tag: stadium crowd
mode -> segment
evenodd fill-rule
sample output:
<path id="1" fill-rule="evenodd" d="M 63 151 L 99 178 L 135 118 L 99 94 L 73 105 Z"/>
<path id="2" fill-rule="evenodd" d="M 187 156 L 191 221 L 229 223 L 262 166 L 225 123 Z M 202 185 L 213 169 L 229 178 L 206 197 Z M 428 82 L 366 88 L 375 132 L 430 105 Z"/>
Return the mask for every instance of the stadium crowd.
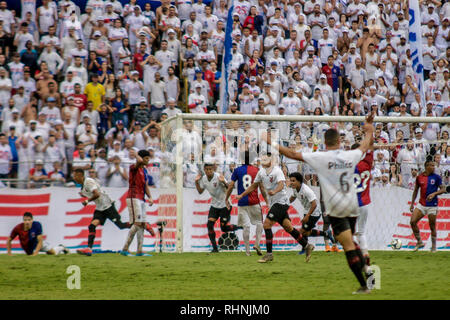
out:
<path id="1" fill-rule="evenodd" d="M 226 27 L 232 23 L 232 57 L 227 91 L 229 95 L 229 114 L 312 115 L 366 115 L 371 109 L 379 116 L 426 117 L 449 116 L 450 6 L 448 1 L 420 0 L 425 101 L 421 99 L 412 67 L 411 50 L 408 40 L 409 17 L 407 0 L 306 0 L 236 0 L 230 21 L 227 0 L 214 0 L 206 4 L 201 0 L 162 0 L 159 7 L 153 9 L 148 1 L 142 7 L 133 0 L 125 4 L 116 0 L 89 0 L 83 12 L 73 1 L 42 1 L 42 6 L 36 7 L 36 0 L 21 0 L 21 15 L 9 9 L 5 0 L 0 3 L 0 179 L 20 179 L 9 184 L 13 187 L 41 187 L 51 185 L 66 185 L 74 168 L 82 168 L 105 186 L 124 187 L 128 185 L 128 169 L 140 149 L 150 150 L 151 160 L 148 170 L 157 188 L 160 182 L 160 164 L 166 150 L 161 144 L 161 121 L 182 112 L 203 113 L 221 113 L 220 86 L 225 82 L 222 73 Z M 374 185 L 390 185 L 414 188 L 414 178 L 422 168 L 427 154 L 431 149 L 437 163 L 436 170 L 448 185 L 450 168 L 449 126 L 436 123 L 389 123 L 376 125 L 376 143 L 381 146 L 375 152 Z M 276 122 L 272 123 L 212 121 L 202 123 L 203 129 L 190 121 L 184 121 L 185 185 L 193 188 L 195 177 L 201 169 L 192 151 L 205 152 L 204 162 L 216 162 L 227 177 L 235 165 L 224 165 L 238 160 L 236 154 L 224 152 L 232 139 L 226 136 L 232 131 L 239 137 L 256 129 L 272 127 L 278 129 L 283 142 L 296 150 L 312 151 L 323 148 L 323 134 L 330 124 L 326 122 L 308 123 Z M 358 123 L 340 123 L 339 128 L 344 148 L 348 148 L 362 136 Z M 301 170 L 312 185 L 317 184 L 317 177 L 309 167 L 290 161 L 282 161 L 286 172 Z M 217 146 L 215 136 L 226 143 Z"/>

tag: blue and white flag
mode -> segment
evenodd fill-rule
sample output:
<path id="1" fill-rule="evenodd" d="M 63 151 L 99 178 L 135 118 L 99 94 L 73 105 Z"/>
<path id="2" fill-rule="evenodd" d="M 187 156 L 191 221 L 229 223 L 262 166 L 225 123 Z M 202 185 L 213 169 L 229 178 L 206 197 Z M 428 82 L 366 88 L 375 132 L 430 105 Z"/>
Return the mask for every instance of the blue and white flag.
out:
<path id="1" fill-rule="evenodd" d="M 422 49 L 421 22 L 421 18 L 419 2 L 418 0 L 410 0 L 409 3 L 409 41 L 412 63 L 412 67 L 414 71 L 414 79 L 418 86 L 419 91 L 422 98 L 422 104 L 425 101 L 424 96 L 423 60 Z"/>
<path id="2" fill-rule="evenodd" d="M 222 108 L 221 113 L 224 114 L 227 112 L 229 103 L 228 84 L 231 68 L 230 70 L 230 65 L 232 58 L 232 38 L 233 22 L 234 0 L 230 0 L 228 14 L 227 23 L 225 32 L 224 53 L 222 67 L 222 79 L 220 89 L 220 100 L 222 104 Z"/>

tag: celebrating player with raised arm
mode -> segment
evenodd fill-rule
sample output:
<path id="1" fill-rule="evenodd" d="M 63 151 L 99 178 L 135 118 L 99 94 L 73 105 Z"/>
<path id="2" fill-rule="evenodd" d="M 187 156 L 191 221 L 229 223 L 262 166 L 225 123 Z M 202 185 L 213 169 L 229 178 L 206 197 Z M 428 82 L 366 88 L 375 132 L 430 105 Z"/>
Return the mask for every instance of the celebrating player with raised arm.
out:
<path id="1" fill-rule="evenodd" d="M 258 255 L 262 255 L 260 244 L 263 229 L 262 218 L 262 213 L 258 193 L 256 189 L 253 192 L 238 201 L 238 225 L 243 227 L 243 235 L 247 257 L 251 255 L 250 250 L 250 224 L 256 225 L 256 238 L 254 248 Z M 226 201 L 227 203 L 236 182 L 237 182 L 238 194 L 243 193 L 254 181 L 259 170 L 256 166 L 250 165 L 249 156 L 249 152 L 245 152 L 245 164 L 237 168 L 233 171 L 226 195 Z M 264 190 L 260 183 L 260 190 L 266 200 L 267 196 Z"/>
<path id="2" fill-rule="evenodd" d="M 264 221 L 263 226 L 266 238 L 266 243 L 267 253 L 258 262 L 263 263 L 273 261 L 272 246 L 273 235 L 272 231 L 272 227 L 275 223 L 279 223 L 295 240 L 305 248 L 306 252 L 306 263 L 310 260 L 311 254 L 314 248 L 313 244 L 308 244 L 307 239 L 297 230 L 293 227 L 288 214 L 289 205 L 289 201 L 286 190 L 285 177 L 280 167 L 274 165 L 271 156 L 263 156 L 261 160 L 262 168 L 258 173 L 254 181 L 242 194 L 238 195 L 237 199 L 240 200 L 258 188 L 259 184 L 262 183 L 264 188 L 268 192 L 269 204 L 270 209 Z"/>
<path id="3" fill-rule="evenodd" d="M 61 253 L 67 254 L 69 251 L 65 246 L 61 245 L 51 248 L 48 243 L 44 241 L 41 223 L 33 220 L 33 215 L 29 212 L 25 212 L 23 216 L 23 222 L 14 227 L 7 241 L 6 248 L 7 246 L 7 254 L 11 256 L 11 243 L 18 235 L 20 242 L 21 247 L 27 255 L 35 256 L 39 254 L 39 252 L 44 252 L 51 255 L 57 255 Z"/>
<path id="4" fill-rule="evenodd" d="M 196 189 L 201 195 L 205 189 L 209 192 L 212 198 L 212 201 L 208 216 L 207 228 L 209 237 L 213 248 L 212 253 L 218 252 L 216 241 L 216 235 L 214 229 L 214 225 L 218 218 L 220 218 L 221 231 L 226 232 L 235 231 L 243 228 L 232 224 L 228 224 L 230 221 L 230 217 L 231 209 L 230 205 L 226 203 L 226 191 L 228 187 L 228 183 L 223 176 L 214 171 L 216 167 L 212 164 L 205 164 L 204 169 L 205 175 L 198 175 L 195 180 Z"/>
<path id="5" fill-rule="evenodd" d="M 94 211 L 93 218 L 88 228 L 89 231 L 88 236 L 88 247 L 84 249 L 78 249 L 76 252 L 83 255 L 92 256 L 92 249 L 96 234 L 96 228 L 99 224 L 103 226 L 107 219 L 110 219 L 119 229 L 130 228 L 130 224 L 126 222 L 121 222 L 121 217 L 118 213 L 110 196 L 103 190 L 101 188 L 100 184 L 92 178 L 86 177 L 83 169 L 78 168 L 74 170 L 73 176 L 75 181 L 82 186 L 81 189 L 80 196 L 88 198 L 81 203 L 85 206 L 90 202 L 95 202 L 96 206 L 96 210 Z"/>
<path id="6" fill-rule="evenodd" d="M 367 286 L 363 271 L 365 264 L 365 260 L 360 249 L 353 240 L 355 225 L 358 214 L 358 203 L 357 196 L 354 184 L 354 175 L 355 167 L 361 159 L 364 153 L 368 151 L 372 143 L 374 130 L 373 123 L 374 114 L 370 113 L 366 118 L 366 123 L 363 128 L 365 133 L 365 137 L 358 149 L 346 151 L 340 150 L 340 141 L 339 132 L 335 129 L 328 129 L 325 133 L 325 144 L 328 151 L 322 152 L 306 153 L 296 152 L 273 142 L 272 147 L 278 148 L 279 152 L 289 158 L 305 162 L 309 165 L 317 172 L 324 199 L 325 207 L 329 215 L 334 234 L 337 239 L 343 246 L 349 266 L 361 285 L 361 287 L 354 294 L 369 293 L 370 289 Z M 271 143 L 270 138 L 264 137 L 267 143 Z"/>
<path id="7" fill-rule="evenodd" d="M 128 250 L 130 245 L 133 240 L 136 233 L 137 233 L 137 242 L 138 246 L 136 256 L 149 256 L 148 254 L 144 254 L 142 250 L 144 237 L 144 227 L 153 237 L 154 231 L 146 221 L 146 213 L 145 196 L 147 195 L 149 204 L 152 206 L 153 202 L 148 183 L 149 178 L 145 168 L 148 164 L 151 156 L 147 150 L 140 150 L 136 156 L 136 163 L 131 165 L 129 169 L 129 187 L 126 201 L 129 214 L 131 227 L 124 246 L 120 254 L 126 256 L 130 255 Z"/>
<path id="8" fill-rule="evenodd" d="M 415 188 L 413 192 L 410 208 L 412 214 L 410 223 L 413 233 L 417 240 L 416 246 L 414 252 L 426 245 L 421 241 L 420 230 L 417 224 L 424 216 L 428 214 L 428 219 L 431 232 L 432 245 L 431 252 L 436 252 L 436 223 L 438 200 L 437 196 L 446 192 L 446 187 L 442 184 L 442 180 L 440 176 L 434 173 L 435 167 L 435 163 L 431 160 L 427 160 L 425 163 L 425 171 L 417 176 L 416 181 Z M 420 188 L 420 198 L 419 203 L 414 210 L 414 203 Z"/>
<path id="9" fill-rule="evenodd" d="M 315 194 L 312 189 L 303 182 L 303 176 L 298 172 L 294 172 L 289 175 L 290 181 L 290 186 L 293 190 L 293 194 L 289 200 L 291 203 L 298 199 L 306 212 L 302 221 L 302 227 L 300 232 L 306 237 L 311 236 L 315 237 L 322 236 L 334 242 L 335 241 L 332 235 L 331 230 L 324 231 L 320 231 L 314 228 L 319 220 L 322 214 Z"/>

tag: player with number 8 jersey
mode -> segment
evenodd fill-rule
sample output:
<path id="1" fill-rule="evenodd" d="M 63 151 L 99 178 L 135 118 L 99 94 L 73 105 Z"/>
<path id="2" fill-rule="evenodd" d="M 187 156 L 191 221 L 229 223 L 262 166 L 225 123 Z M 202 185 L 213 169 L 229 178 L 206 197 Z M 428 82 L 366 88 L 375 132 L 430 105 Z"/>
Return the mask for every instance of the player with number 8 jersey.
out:
<path id="1" fill-rule="evenodd" d="M 238 201 L 238 224 L 236 225 L 243 227 L 243 237 L 247 256 L 251 256 L 250 249 L 250 226 L 251 224 L 256 226 L 256 238 L 254 248 L 258 255 L 262 255 L 260 244 L 263 229 L 262 218 L 262 213 L 257 189 L 256 189 Z M 245 158 L 245 164 L 235 169 L 232 174 L 230 183 L 227 190 L 226 201 L 227 203 L 235 184 L 237 182 L 238 195 L 244 193 L 252 184 L 254 182 L 259 170 L 257 167 L 249 164 L 249 153 L 246 151 Z M 261 191 L 265 199 L 266 199 L 265 191 L 260 185 Z"/>

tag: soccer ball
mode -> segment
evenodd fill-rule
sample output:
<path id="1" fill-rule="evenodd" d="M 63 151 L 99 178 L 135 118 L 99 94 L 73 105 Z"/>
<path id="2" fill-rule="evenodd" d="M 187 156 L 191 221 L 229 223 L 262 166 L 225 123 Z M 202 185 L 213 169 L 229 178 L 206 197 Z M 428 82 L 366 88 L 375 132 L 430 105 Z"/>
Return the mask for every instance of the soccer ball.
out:
<path id="1" fill-rule="evenodd" d="M 400 250 L 402 247 L 402 243 L 400 239 L 393 239 L 391 242 L 391 248 L 394 250 Z"/>
<path id="2" fill-rule="evenodd" d="M 233 232 L 229 232 L 227 233 L 223 233 L 218 240 L 218 244 L 221 250 L 235 250 L 238 248 L 239 244 L 239 239 L 235 233 Z"/>

